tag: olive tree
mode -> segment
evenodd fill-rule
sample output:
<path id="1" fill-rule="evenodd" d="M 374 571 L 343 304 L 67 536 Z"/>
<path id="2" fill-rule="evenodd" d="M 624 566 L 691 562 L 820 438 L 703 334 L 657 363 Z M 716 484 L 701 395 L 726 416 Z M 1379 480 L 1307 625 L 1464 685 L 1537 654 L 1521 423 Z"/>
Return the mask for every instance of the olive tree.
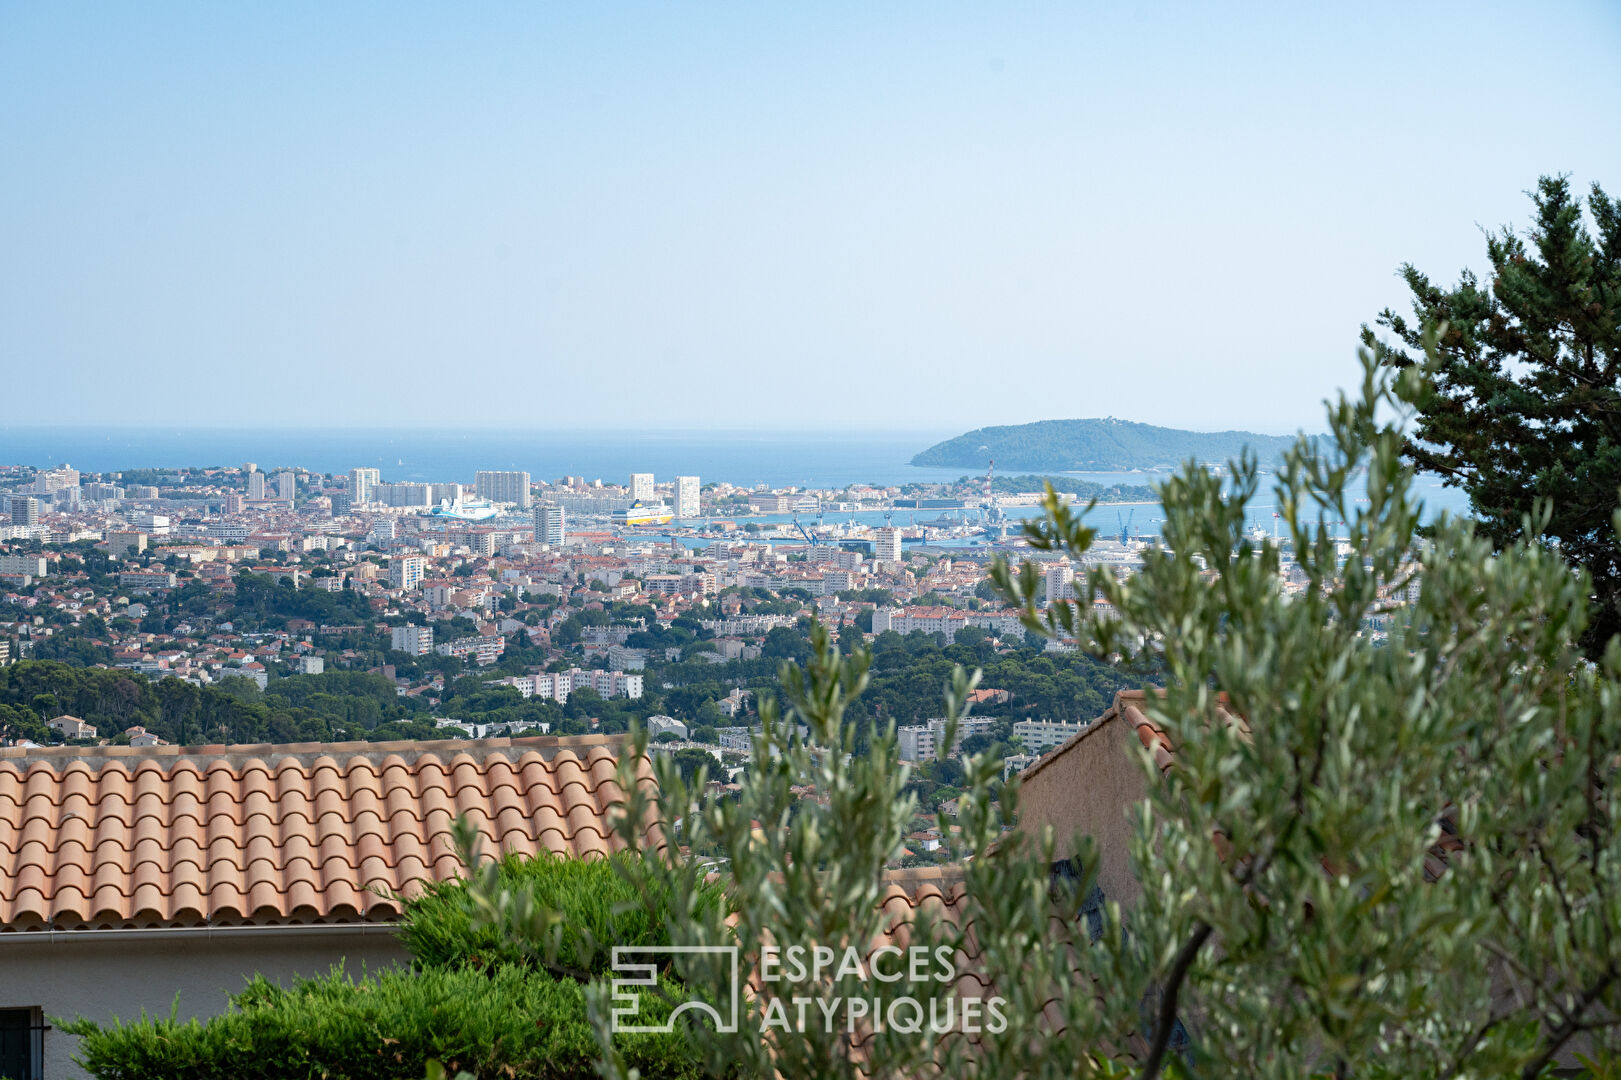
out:
<path id="1" fill-rule="evenodd" d="M 1133 577 L 1087 573 L 1077 601 L 1043 606 L 1033 566 L 996 568 L 997 583 L 1035 632 L 1061 635 L 1163 685 L 1144 707 L 1173 752 L 1169 770 L 1141 751 L 1148 797 L 1128 808 L 1141 897 L 1127 909 L 1109 903 L 1096 941 L 1075 919 L 1093 854 L 1078 843 L 1079 885 L 1055 871 L 1051 836 L 1018 820 L 1018 791 L 984 755 L 968 760 L 958 819 L 938 822 L 960 860 L 960 896 L 941 919 L 920 906 L 904 941 L 940 946 L 1000 1004 L 1001 1024 L 936 1036 L 875 1023 L 897 996 L 949 997 L 951 984 L 890 984 L 840 970 L 789 986 L 769 978 L 772 950 L 794 944 L 867 953 L 891 931 L 885 879 L 916 814 L 892 730 L 878 733 L 861 753 L 844 709 L 865 685 L 866 656 L 843 657 L 819 628 L 807 664 L 784 667 L 781 708 L 765 703 L 762 731 L 737 793 L 713 797 L 656 756 L 656 786 L 637 781 L 638 740 L 623 762 L 619 838 L 643 857 L 625 864 L 650 895 L 671 896 L 670 940 L 685 946 L 738 946 L 748 984 L 735 1032 L 697 1020 L 688 1029 L 711 1075 L 888 1076 L 1535 1076 L 1583 1055 L 1600 1075 L 1614 1075 L 1621 999 L 1621 882 L 1614 783 L 1621 754 L 1621 645 L 1594 664 L 1581 656 L 1590 584 L 1552 549 L 1519 541 L 1497 549 L 1467 521 L 1440 520 L 1423 538 L 1401 431 L 1427 387 L 1424 367 L 1393 374 L 1365 353 L 1361 394 L 1329 406 L 1329 438 L 1298 443 L 1272 483 L 1290 533 L 1283 544 L 1250 538 L 1244 512 L 1262 483 L 1252 457 L 1222 478 L 1191 464 L 1162 486 L 1164 537 Z M 1051 490 L 1043 519 L 1028 527 L 1031 546 L 1082 557 L 1094 534 Z M 687 994 L 723 1005 L 732 984 L 724 963 L 686 953 L 667 966 Z M 861 1023 L 774 1023 L 797 994 L 824 1001 L 868 998 Z M 492 886 L 480 902 L 486 917 L 518 936 L 539 934 L 545 915 Z M 614 989 L 599 983 L 588 992 L 607 1076 L 626 1074 L 614 1050 Z M 960 719 L 975 677 L 960 670 L 945 690 L 947 715 Z M 724 911 L 700 902 L 710 878 L 727 891 Z"/>
<path id="2" fill-rule="evenodd" d="M 1034 575 L 1000 575 L 1033 624 L 1077 637 L 1095 652 L 1158 668 L 1165 684 L 1146 709 L 1174 749 L 1174 765 L 1138 808 L 1134 860 L 1145 891 L 1107 948 L 1119 993 L 1103 995 L 1116 1031 L 1139 1020 L 1138 993 L 1157 1003 L 1142 1072 L 1152 1076 L 1163 1063 L 1172 1017 L 1191 1016 L 1196 1045 L 1190 1071 L 1215 1075 L 1533 1076 L 1580 1051 L 1611 1059 L 1621 958 L 1616 806 L 1609 796 L 1621 747 L 1620 652 L 1613 643 L 1601 669 L 1581 660 L 1588 590 L 1586 576 L 1537 543 L 1514 543 L 1498 553 L 1470 522 L 1442 520 L 1421 545 L 1410 469 L 1401 460 L 1403 424 L 1430 389 L 1418 367 L 1391 381 L 1365 352 L 1362 395 L 1329 409 L 1330 439 L 1297 445 L 1273 485 L 1300 584 L 1286 588 L 1280 546 L 1248 538 L 1244 510 L 1260 483 L 1253 459 L 1242 462 L 1229 480 L 1189 467 L 1163 487 L 1164 543 L 1129 580 L 1091 572 L 1082 604 L 1037 610 Z M 1045 521 L 1032 532 L 1036 547 L 1080 553 L 1091 536 L 1079 517 L 1050 497 Z"/>

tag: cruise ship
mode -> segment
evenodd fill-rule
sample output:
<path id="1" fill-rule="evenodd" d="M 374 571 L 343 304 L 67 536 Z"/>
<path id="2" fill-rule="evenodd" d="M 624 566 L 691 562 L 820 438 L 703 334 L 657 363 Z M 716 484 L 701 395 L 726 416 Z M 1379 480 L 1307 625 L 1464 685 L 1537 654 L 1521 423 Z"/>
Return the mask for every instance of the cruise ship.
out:
<path id="1" fill-rule="evenodd" d="M 447 500 L 442 501 L 439 506 L 432 509 L 429 516 L 466 521 L 482 521 L 497 515 L 499 511 L 493 504 L 486 500 L 476 499 L 461 499 L 454 502 Z"/>
<path id="2" fill-rule="evenodd" d="M 629 509 L 617 510 L 612 513 L 612 524 L 618 526 L 648 526 L 668 524 L 674 517 L 674 511 L 666 504 L 646 505 L 637 501 Z"/>

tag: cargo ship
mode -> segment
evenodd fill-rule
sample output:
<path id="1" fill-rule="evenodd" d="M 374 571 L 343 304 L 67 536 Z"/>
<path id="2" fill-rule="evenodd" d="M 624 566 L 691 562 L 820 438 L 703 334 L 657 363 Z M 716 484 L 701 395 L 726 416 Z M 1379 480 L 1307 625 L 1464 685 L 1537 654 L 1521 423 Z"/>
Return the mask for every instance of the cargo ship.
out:
<path id="1" fill-rule="evenodd" d="M 637 501 L 627 509 L 612 511 L 612 525 L 633 527 L 644 526 L 659 526 L 667 524 L 674 518 L 674 511 L 666 504 L 647 505 Z"/>

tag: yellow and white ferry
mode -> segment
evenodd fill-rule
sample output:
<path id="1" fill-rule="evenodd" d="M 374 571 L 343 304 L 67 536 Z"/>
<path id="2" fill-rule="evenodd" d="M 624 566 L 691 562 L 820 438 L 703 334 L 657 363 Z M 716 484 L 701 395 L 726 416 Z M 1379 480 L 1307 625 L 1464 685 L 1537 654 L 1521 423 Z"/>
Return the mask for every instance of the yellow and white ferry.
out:
<path id="1" fill-rule="evenodd" d="M 668 524 L 674 517 L 673 509 L 663 502 L 653 505 L 646 505 L 639 501 L 627 509 L 612 511 L 612 523 L 617 526 L 655 526 Z"/>

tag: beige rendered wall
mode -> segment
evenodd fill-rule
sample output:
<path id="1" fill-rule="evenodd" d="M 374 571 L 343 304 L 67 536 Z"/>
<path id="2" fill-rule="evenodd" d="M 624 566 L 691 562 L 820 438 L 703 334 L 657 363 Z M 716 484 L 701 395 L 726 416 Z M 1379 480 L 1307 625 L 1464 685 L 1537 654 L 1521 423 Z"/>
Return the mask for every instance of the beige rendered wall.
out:
<path id="1" fill-rule="evenodd" d="M 335 933 L 303 936 L 296 931 L 280 937 L 171 937 L 122 940 L 112 933 L 80 938 L 60 933 L 55 940 L 0 934 L 0 1008 L 42 1007 L 46 1019 L 85 1016 L 104 1022 L 116 1016 L 129 1021 L 142 1013 L 167 1016 L 178 992 L 179 1018 L 208 1017 L 224 1012 L 227 994 L 239 991 L 255 972 L 287 986 L 295 975 L 323 974 L 341 960 L 350 974 L 408 963 L 409 957 L 391 933 Z M 44 1033 L 43 1077 L 50 1080 L 86 1075 L 72 1061 L 78 1039 L 53 1029 Z"/>
<path id="2" fill-rule="evenodd" d="M 1035 836 L 1042 826 L 1052 826 L 1055 843 L 1055 858 L 1068 858 L 1073 852 L 1072 838 L 1078 834 L 1091 836 L 1097 846 L 1098 882 L 1107 898 L 1128 907 L 1141 892 L 1130 868 L 1131 824 L 1127 814 L 1146 794 L 1146 776 L 1136 757 L 1141 747 L 1132 725 L 1113 714 L 1106 715 L 1044 763 L 1029 772 L 1020 789 L 1020 829 Z"/>

